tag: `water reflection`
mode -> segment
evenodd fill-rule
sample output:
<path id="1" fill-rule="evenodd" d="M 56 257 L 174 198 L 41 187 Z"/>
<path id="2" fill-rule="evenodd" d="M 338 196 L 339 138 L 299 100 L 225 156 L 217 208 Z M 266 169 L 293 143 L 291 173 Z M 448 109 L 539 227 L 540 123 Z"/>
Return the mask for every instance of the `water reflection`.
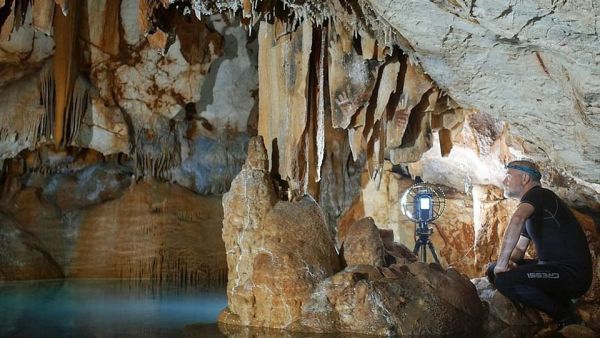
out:
<path id="1" fill-rule="evenodd" d="M 228 305 L 225 290 L 202 290 L 155 284 L 145 282 L 133 284 L 126 281 L 97 281 L 68 281 L 0 283 L 0 337 L 184 337 L 189 338 L 206 337 L 253 338 L 257 337 L 278 338 L 349 338 L 374 337 L 352 333 L 329 333 L 323 334 L 294 332 L 265 328 L 257 328 L 215 325 L 219 312 Z M 530 337 L 535 335 L 536 328 L 528 327 L 512 327 L 505 330 L 486 334 L 486 337 L 505 338 Z"/>
<path id="2" fill-rule="evenodd" d="M 218 325 L 192 325 L 186 326 L 184 330 L 186 338 L 214 337 L 237 338 L 373 338 L 382 336 L 366 335 L 366 334 L 338 332 L 334 333 L 320 333 L 294 332 L 269 328 L 251 327 L 244 327 L 229 325 L 224 325 L 220 323 Z M 538 329 L 534 327 L 524 326 L 514 326 L 491 333 L 481 333 L 472 337 L 499 338 L 513 338 L 546 337 L 552 335 L 536 335 Z M 442 335 L 445 338 L 464 338 L 466 335 Z M 432 337 L 439 338 L 441 335 L 421 335 L 417 337 L 423 338 Z"/>
<path id="3" fill-rule="evenodd" d="M 0 283 L 0 336 L 7 337 L 182 337 L 184 333 L 184 326 L 193 324 L 211 330 L 216 329 L 216 325 L 197 325 L 204 324 L 215 323 L 218 314 L 227 304 L 225 290 L 211 290 L 185 289 L 163 285 L 158 287 L 149 283 L 134 284 L 118 281 L 54 281 L 42 282 Z"/>

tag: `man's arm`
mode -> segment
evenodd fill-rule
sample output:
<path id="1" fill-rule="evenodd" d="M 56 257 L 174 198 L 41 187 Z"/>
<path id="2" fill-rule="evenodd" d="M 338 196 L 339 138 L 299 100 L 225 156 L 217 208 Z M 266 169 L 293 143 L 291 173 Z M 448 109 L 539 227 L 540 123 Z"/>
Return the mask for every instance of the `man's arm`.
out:
<path id="1" fill-rule="evenodd" d="M 527 219 L 531 216 L 534 210 L 533 206 L 527 203 L 521 203 L 517 208 L 511 219 L 505 232 L 500 251 L 498 260 L 493 273 L 500 273 L 509 270 L 508 265 L 513 251 L 517 245 L 523 225 Z"/>
<path id="2" fill-rule="evenodd" d="M 510 261 L 515 262 L 519 261 L 519 260 L 523 259 L 525 253 L 529 244 L 530 240 L 530 239 L 526 237 L 521 235 L 510 257 Z"/>

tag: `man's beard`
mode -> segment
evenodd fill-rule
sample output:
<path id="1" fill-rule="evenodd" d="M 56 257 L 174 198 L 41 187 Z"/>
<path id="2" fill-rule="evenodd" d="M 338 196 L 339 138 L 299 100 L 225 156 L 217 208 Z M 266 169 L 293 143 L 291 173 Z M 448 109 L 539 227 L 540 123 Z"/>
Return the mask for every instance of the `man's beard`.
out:
<path id="1" fill-rule="evenodd" d="M 522 189 L 516 189 L 512 191 L 507 187 L 504 187 L 503 192 L 505 198 L 518 198 L 519 195 L 522 191 Z"/>

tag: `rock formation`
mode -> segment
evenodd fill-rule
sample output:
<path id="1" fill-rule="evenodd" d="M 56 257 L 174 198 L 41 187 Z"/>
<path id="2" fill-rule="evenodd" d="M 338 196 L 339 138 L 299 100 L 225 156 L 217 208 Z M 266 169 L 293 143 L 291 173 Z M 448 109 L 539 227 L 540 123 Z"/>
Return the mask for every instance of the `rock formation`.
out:
<path id="1" fill-rule="evenodd" d="M 33 235 L 20 229 L 13 219 L 6 214 L 0 213 L 0 281 L 11 280 L 59 279 L 64 277 L 62 269 L 46 250 L 40 240 Z"/>
<path id="2" fill-rule="evenodd" d="M 351 225 L 343 241 L 342 247 L 344 260 L 346 265 L 362 265 L 383 266 L 385 262 L 384 249 L 383 243 L 381 239 L 379 231 L 372 218 L 366 218 Z"/>
<path id="3" fill-rule="evenodd" d="M 485 332 L 502 332 L 501 334 L 529 335 L 534 333 L 542 326 L 543 320 L 538 311 L 525 308 L 512 302 L 497 291 L 489 282 L 486 277 L 474 279 L 473 282 L 477 289 L 478 295 L 485 305 L 487 314 L 485 325 Z"/>
<path id="4" fill-rule="evenodd" d="M 199 196 L 181 187 L 149 179 L 132 185 L 132 173 L 120 166 L 108 163 L 102 163 L 80 170 L 53 175 L 47 181 L 37 172 L 32 173 L 25 187 L 3 201 L 2 208 L 8 213 L 3 215 L 2 231 L 6 234 L 6 245 L 2 249 L 2 280 L 59 278 L 116 278 L 133 281 L 150 280 L 157 284 L 168 283 L 184 286 L 224 286 L 226 282 L 226 266 L 223 242 L 219 241 L 223 216 L 220 197 Z"/>
<path id="5" fill-rule="evenodd" d="M 225 216 L 223 238 L 226 244 L 228 264 L 228 308 L 221 313 L 219 321 L 228 325 L 267 327 L 306 332 L 350 332 L 385 335 L 396 334 L 472 334 L 479 331 L 483 320 L 481 304 L 473 285 L 454 269 L 444 270 L 438 266 L 414 262 L 414 255 L 407 249 L 389 242 L 392 234 L 385 234 L 387 248 L 372 219 L 364 219 L 350 226 L 343 243 L 343 260 L 348 266 L 340 272 L 338 256 L 319 207 L 310 197 L 301 197 L 294 201 L 280 201 L 267 170 L 268 156 L 261 138 L 253 138 L 250 143 L 246 165 L 232 183 L 232 189 L 223 198 Z"/>
<path id="6" fill-rule="evenodd" d="M 221 315 L 220 320 L 228 324 L 285 328 L 298 319 L 303 303 L 317 283 L 339 270 L 339 262 L 335 247 L 327 229 L 324 216 L 315 201 L 308 196 L 295 201 L 279 201 L 268 171 L 268 159 L 262 138 L 253 138 L 249 145 L 248 159 L 239 175 L 234 179 L 231 189 L 223 198 L 223 209 L 226 216 L 223 225 L 223 235 L 227 256 L 227 263 L 229 268 L 227 290 L 229 307 Z"/>
<path id="7" fill-rule="evenodd" d="M 0 270 L 2 279 L 92 277 L 145 278 L 194 285 L 224 283 L 225 256 L 219 231 L 223 217 L 219 201 L 225 191 L 223 234 L 229 268 L 228 293 L 234 304 L 221 318 L 228 323 L 323 330 L 387 333 L 402 327 L 408 332 L 427 333 L 416 328 L 416 317 L 404 318 L 394 311 L 404 307 L 418 314 L 414 299 L 402 296 L 402 288 L 414 289 L 425 280 L 431 287 L 418 296 L 453 300 L 427 305 L 449 315 L 430 325 L 436 330 L 471 331 L 459 321 L 449 327 L 445 321 L 475 310 L 454 299 L 469 292 L 457 273 L 423 269 L 410 253 L 414 243 L 414 225 L 402 215 L 397 201 L 416 175 L 442 188 L 447 195 L 447 209 L 434 225 L 431 238 L 443 264 L 471 277 L 481 276 L 483 264 L 495 258 L 513 203 L 503 199 L 500 189 L 504 163 L 524 156 L 537 160 L 544 172 L 543 182 L 577 210 L 593 251 L 595 271 L 599 271 L 598 216 L 600 209 L 600 149 L 598 73 L 600 58 L 598 35 L 600 8 L 594 1 L 554 1 L 526 0 L 515 3 L 484 1 L 281 0 L 153 1 L 0 0 L 0 232 Z M 598 329 L 600 276 L 597 272 L 591 290 L 581 299 L 578 310 L 589 325 Z M 404 299 L 387 305 L 396 310 L 385 313 L 374 299 L 383 294 Z M 455 283 L 460 291 L 448 295 L 437 289 L 440 282 Z M 369 321 L 354 322 L 347 314 L 355 305 Z M 279 299 L 270 291 L 296 290 Z M 264 139 L 264 147 L 248 140 L 257 134 Z M 343 284 L 349 294 L 341 294 L 335 283 Z M 339 263 L 336 249 L 345 252 Z M 243 170 L 248 145 L 250 156 Z"/>

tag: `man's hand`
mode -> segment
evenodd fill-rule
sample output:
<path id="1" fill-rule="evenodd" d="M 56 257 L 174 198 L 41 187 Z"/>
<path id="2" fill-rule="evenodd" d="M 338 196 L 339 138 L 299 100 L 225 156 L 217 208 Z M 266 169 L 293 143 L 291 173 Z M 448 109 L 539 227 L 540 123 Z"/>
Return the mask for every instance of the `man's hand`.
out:
<path id="1" fill-rule="evenodd" d="M 504 272 L 509 271 L 517 266 L 515 262 L 511 261 L 509 261 L 507 267 L 501 267 L 497 265 L 494 269 L 494 274 L 497 275 Z"/>

